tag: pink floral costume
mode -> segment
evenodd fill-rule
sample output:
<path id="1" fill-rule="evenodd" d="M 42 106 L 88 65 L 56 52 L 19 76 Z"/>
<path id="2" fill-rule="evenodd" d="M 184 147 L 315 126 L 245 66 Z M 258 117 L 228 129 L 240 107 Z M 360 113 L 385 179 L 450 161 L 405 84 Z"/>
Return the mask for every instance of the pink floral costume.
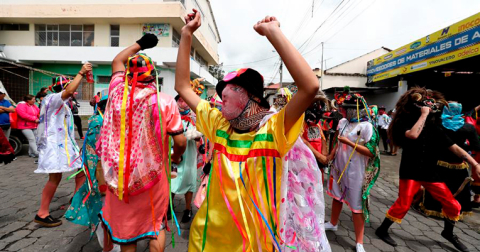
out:
<path id="1" fill-rule="evenodd" d="M 123 177 L 125 185 L 128 189 L 128 194 L 124 195 L 123 199 L 119 199 L 119 165 L 121 153 L 121 135 L 122 129 L 121 110 L 125 84 L 125 72 L 117 72 L 113 74 L 109 89 L 109 99 L 106 107 L 100 141 L 97 149 L 103 168 L 106 182 L 109 188 L 107 192 L 105 204 L 101 212 L 102 221 L 110 233 L 115 243 L 130 243 L 145 238 L 154 238 L 160 230 L 166 227 L 166 212 L 169 200 L 169 191 L 165 168 L 168 161 L 168 135 L 183 134 L 183 129 L 179 112 L 175 100 L 166 94 L 159 93 L 162 126 L 160 121 L 157 103 L 157 94 L 154 82 L 148 83 L 137 83 L 133 93 L 133 99 L 128 99 L 126 106 L 126 115 L 133 115 L 126 120 L 126 135 L 132 129 L 132 136 L 128 141 L 130 148 L 124 148 L 124 167 L 131 167 L 126 169 Z M 132 110 L 130 112 L 130 100 L 133 100 Z M 129 97 L 133 88 L 129 85 Z"/>

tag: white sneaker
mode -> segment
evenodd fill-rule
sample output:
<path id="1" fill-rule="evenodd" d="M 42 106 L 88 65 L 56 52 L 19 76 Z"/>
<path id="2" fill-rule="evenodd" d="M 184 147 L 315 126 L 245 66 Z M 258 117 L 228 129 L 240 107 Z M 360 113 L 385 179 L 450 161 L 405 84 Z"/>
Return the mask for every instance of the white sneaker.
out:
<path id="1" fill-rule="evenodd" d="M 356 246 L 356 252 L 366 252 L 363 246 L 363 244 L 357 243 Z"/>
<path id="2" fill-rule="evenodd" d="M 324 228 L 325 226 L 325 231 L 337 231 L 338 229 L 338 224 L 334 226 L 334 224 L 333 226 L 330 222 L 326 222 L 328 223 L 325 223 Z"/>

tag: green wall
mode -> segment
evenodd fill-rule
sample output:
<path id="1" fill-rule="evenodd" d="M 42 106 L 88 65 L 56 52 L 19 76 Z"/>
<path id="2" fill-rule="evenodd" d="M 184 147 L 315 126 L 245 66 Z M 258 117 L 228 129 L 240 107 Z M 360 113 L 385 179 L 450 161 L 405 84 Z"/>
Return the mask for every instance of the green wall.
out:
<path id="1" fill-rule="evenodd" d="M 34 68 L 36 68 L 53 72 L 66 75 L 75 76 L 81 68 L 83 66 L 80 64 L 37 64 L 39 63 L 33 65 Z M 30 94 L 34 95 L 43 87 L 49 87 L 52 83 L 52 77 L 46 75 L 38 72 L 33 72 L 33 75 L 31 79 L 30 90 L 29 89 Z M 93 68 L 93 73 L 95 81 L 95 88 L 103 89 L 108 88 L 108 83 L 98 83 L 98 76 L 111 76 L 111 65 L 98 65 Z"/>

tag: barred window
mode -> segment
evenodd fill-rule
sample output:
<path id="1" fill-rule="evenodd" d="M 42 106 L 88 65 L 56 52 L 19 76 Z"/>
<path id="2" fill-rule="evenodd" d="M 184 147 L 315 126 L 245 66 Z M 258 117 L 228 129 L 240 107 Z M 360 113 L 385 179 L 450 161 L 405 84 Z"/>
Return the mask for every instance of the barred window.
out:
<path id="1" fill-rule="evenodd" d="M 179 47 L 180 40 L 181 36 L 175 29 L 171 29 L 173 30 L 172 37 L 172 47 Z"/>
<path id="2" fill-rule="evenodd" d="M 218 40 L 216 34 L 213 29 L 210 25 L 209 26 L 208 24 L 209 30 L 211 34 L 215 40 L 216 43 Z"/>
<path id="3" fill-rule="evenodd" d="M 81 25 L 59 24 L 35 24 L 35 45 L 38 46 L 94 46 L 94 25 Z"/>
<path id="4" fill-rule="evenodd" d="M 197 53 L 195 55 L 195 60 L 202 66 L 208 66 L 208 64 L 206 60 Z"/>
<path id="5" fill-rule="evenodd" d="M 111 47 L 119 47 L 119 43 L 120 25 L 110 25 L 110 41 Z"/>
<path id="6" fill-rule="evenodd" d="M 29 31 L 29 24 L 0 24 L 0 30 L 9 31 Z"/>

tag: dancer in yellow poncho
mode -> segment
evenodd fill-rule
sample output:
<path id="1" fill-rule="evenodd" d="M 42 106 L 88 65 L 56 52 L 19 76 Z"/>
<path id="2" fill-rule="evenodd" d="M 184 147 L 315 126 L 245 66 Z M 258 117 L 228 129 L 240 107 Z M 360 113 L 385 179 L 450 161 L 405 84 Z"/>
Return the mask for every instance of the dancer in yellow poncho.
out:
<path id="1" fill-rule="evenodd" d="M 216 85 L 216 90 L 223 102 L 222 111 L 210 108 L 209 104 L 202 100 L 191 90 L 189 82 L 189 57 L 193 33 L 201 24 L 200 14 L 196 10 L 186 17 L 187 25 L 183 27 L 176 67 L 176 90 L 183 99 L 197 113 L 197 129 L 214 143 L 213 166 L 207 191 L 207 196 L 192 224 L 189 241 L 189 251 L 270 251 L 274 250 L 279 251 L 286 245 L 293 244 L 295 241 L 282 241 L 281 235 L 284 230 L 280 228 L 279 211 L 280 199 L 280 189 L 283 158 L 298 138 L 301 132 L 303 121 L 303 113 L 308 107 L 318 91 L 318 81 L 306 62 L 281 32 L 279 22 L 273 17 L 267 17 L 255 25 L 256 32 L 267 37 L 281 57 L 298 86 L 298 92 L 288 105 L 277 114 L 272 116 L 267 102 L 263 95 L 263 77 L 255 70 L 246 68 L 231 72 Z M 263 120 L 267 115 L 271 116 L 268 120 Z"/>

